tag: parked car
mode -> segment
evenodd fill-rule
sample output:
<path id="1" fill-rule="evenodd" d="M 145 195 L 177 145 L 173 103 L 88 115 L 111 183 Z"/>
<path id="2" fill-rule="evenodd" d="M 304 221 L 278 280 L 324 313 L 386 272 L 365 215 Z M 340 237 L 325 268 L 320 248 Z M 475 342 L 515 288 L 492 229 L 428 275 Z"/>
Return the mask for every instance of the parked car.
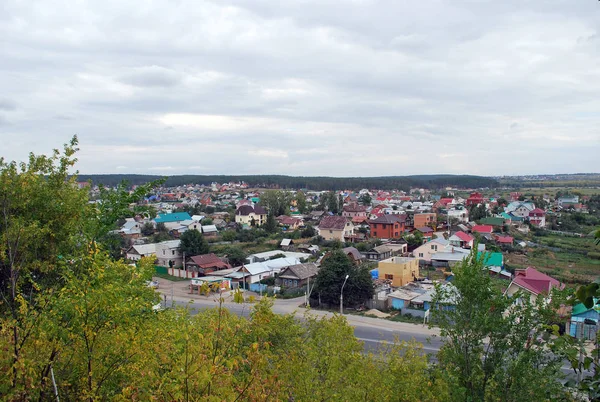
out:
<path id="1" fill-rule="evenodd" d="M 147 281 L 147 286 L 154 289 L 158 289 L 159 287 L 159 281 L 153 280 L 149 281 Z"/>

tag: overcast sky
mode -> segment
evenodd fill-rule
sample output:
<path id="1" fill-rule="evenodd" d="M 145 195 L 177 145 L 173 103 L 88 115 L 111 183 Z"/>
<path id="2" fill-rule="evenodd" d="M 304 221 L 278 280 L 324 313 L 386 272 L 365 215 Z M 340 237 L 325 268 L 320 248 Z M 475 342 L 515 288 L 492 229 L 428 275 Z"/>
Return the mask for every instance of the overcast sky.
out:
<path id="1" fill-rule="evenodd" d="M 600 2 L 593 0 L 422 0 L 406 1 L 332 0 L 98 1 L 28 1 L 0 0 L 0 156 L 23 161 L 29 151 L 46 154 L 76 134 L 81 139 L 78 168 L 81 173 L 198 174 L 286 174 L 293 175 L 374 176 L 432 173 L 465 173 L 486 175 L 591 172 L 600 172 Z"/>

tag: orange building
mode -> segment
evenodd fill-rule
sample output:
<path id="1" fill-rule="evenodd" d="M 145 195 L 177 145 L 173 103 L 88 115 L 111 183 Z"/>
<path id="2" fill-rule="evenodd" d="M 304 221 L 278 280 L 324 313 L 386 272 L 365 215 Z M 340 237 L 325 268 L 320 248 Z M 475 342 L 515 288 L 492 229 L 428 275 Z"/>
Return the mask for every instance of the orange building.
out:
<path id="1" fill-rule="evenodd" d="M 424 227 L 427 226 L 431 227 L 435 225 L 437 217 L 436 213 L 417 213 L 419 214 L 414 214 L 414 222 L 413 226 L 416 228 Z"/>
<path id="2" fill-rule="evenodd" d="M 404 233 L 405 229 L 406 215 L 394 215 L 391 214 L 387 215 L 383 215 L 374 220 L 369 221 L 370 233 L 370 237 L 387 239 L 398 238 Z"/>

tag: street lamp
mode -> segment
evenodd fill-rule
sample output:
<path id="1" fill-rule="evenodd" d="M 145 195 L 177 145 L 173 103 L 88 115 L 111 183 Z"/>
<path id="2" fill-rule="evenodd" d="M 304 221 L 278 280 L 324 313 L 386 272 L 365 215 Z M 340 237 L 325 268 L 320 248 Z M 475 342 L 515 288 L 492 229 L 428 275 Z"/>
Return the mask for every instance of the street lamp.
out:
<path id="1" fill-rule="evenodd" d="M 348 273 L 345 277 L 343 284 L 341 288 L 340 299 L 340 314 L 343 315 L 343 290 L 347 280 L 349 276 Z"/>

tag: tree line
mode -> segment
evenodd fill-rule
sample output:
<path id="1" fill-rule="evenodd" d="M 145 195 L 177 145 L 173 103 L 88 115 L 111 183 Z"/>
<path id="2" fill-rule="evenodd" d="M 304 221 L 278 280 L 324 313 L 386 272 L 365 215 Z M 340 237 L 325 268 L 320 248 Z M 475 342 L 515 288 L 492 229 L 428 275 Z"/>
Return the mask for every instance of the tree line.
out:
<path id="1" fill-rule="evenodd" d="M 412 188 L 439 189 L 446 187 L 471 188 L 492 188 L 498 186 L 498 181 L 492 178 L 469 175 L 422 175 L 378 177 L 320 177 L 272 175 L 176 175 L 167 177 L 164 185 L 170 187 L 182 186 L 191 184 L 208 185 L 214 182 L 223 183 L 244 181 L 251 187 L 286 189 L 305 189 L 315 191 L 340 190 L 359 190 L 364 188 L 371 189 L 393 190 L 395 189 L 407 191 Z M 108 174 L 106 175 L 79 175 L 78 181 L 90 181 L 94 184 L 102 184 L 113 187 L 125 180 L 132 185 L 139 185 L 163 178 L 162 176 L 126 174 Z"/>

